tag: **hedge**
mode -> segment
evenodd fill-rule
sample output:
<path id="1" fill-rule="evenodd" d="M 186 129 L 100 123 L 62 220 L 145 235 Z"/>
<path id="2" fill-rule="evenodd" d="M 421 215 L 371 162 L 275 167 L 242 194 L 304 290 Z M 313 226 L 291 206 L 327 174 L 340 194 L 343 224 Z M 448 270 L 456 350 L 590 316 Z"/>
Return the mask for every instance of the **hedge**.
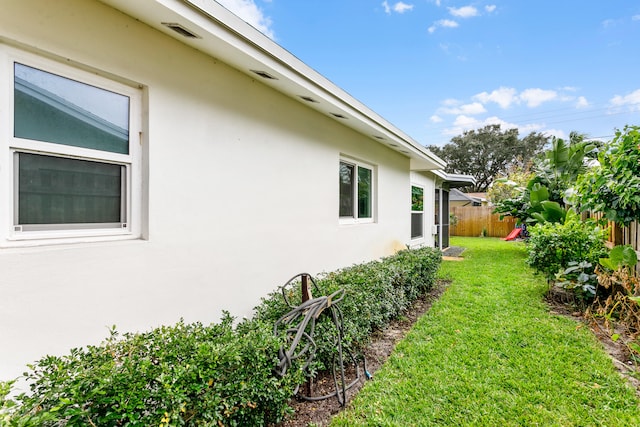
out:
<path id="1" fill-rule="evenodd" d="M 24 375 L 30 386 L 31 392 L 11 398 L 13 382 L 0 383 L 0 426 L 32 427 L 40 426 L 263 426 L 279 422 L 292 411 L 288 403 L 295 389 L 304 382 L 304 373 L 294 366 L 283 378 L 274 373 L 279 348 L 286 344 L 286 337 L 273 335 L 273 324 L 291 309 L 283 303 L 281 292 L 275 291 L 256 306 L 254 318 L 234 325 L 234 319 L 226 312 L 220 322 L 206 326 L 200 323 L 186 324 L 182 321 L 172 326 L 163 326 L 147 332 L 119 335 L 114 327 L 109 337 L 99 345 L 73 349 L 65 356 L 47 356 L 34 363 Z M 433 286 L 441 258 L 440 251 L 428 248 L 403 251 L 384 259 L 320 275 L 318 282 L 320 295 L 327 295 L 337 289 L 344 289 L 345 297 L 340 303 L 345 325 L 345 345 L 356 350 L 366 345 L 373 331 L 382 328 L 404 311 L 410 303 Z M 318 325 L 318 368 L 328 366 L 333 346 L 322 336 L 331 325 L 322 319 Z M 299 290 L 288 289 L 293 298 L 299 300 Z"/>

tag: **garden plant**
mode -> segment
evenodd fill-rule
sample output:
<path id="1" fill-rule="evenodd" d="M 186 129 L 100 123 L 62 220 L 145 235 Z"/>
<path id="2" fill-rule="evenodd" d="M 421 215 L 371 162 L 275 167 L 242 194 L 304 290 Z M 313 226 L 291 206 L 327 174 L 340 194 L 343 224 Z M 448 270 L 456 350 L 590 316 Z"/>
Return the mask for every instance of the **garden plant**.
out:
<path id="1" fill-rule="evenodd" d="M 46 356 L 29 366 L 24 378 L 30 385 L 30 392 L 14 396 L 12 383 L 0 383 L 0 426 L 23 427 L 72 426 L 262 426 L 279 422 L 290 413 L 289 401 L 306 376 L 331 364 L 333 342 L 322 333 L 332 327 L 330 319 L 320 320 L 317 332 L 317 360 L 311 372 L 302 372 L 296 361 L 283 377 L 275 374 L 279 350 L 289 339 L 286 333 L 274 335 L 274 323 L 290 309 L 283 301 L 281 293 L 276 291 L 257 306 L 254 318 L 236 323 L 227 313 L 219 323 L 208 325 L 181 322 L 142 333 L 118 334 L 114 326 L 109 337 L 101 344 L 77 348 L 62 356 Z M 345 297 L 341 303 L 345 326 L 344 345 L 356 351 L 367 343 L 373 331 L 383 327 L 392 319 L 400 316 L 411 301 L 434 285 L 441 258 L 440 250 L 424 248 L 415 250 L 404 250 L 384 259 L 320 275 L 318 284 L 321 294 L 328 295 L 338 289 L 344 289 Z M 299 290 L 292 300 L 300 299 Z"/>

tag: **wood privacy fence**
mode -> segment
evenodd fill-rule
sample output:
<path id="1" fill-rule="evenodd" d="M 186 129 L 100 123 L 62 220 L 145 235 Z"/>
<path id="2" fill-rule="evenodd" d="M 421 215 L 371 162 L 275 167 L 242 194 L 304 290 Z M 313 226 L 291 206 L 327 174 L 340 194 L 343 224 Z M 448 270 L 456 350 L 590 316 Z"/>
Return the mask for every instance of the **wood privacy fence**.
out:
<path id="1" fill-rule="evenodd" d="M 640 224 L 636 221 L 625 227 L 621 227 L 609 221 L 609 239 L 608 239 L 612 246 L 621 245 L 631 245 L 638 253 L 640 250 Z"/>
<path id="2" fill-rule="evenodd" d="M 457 217 L 457 224 L 450 227 L 450 234 L 453 236 L 458 236 L 477 237 L 483 234 L 483 230 L 486 230 L 486 236 L 491 237 L 505 237 L 515 228 L 516 222 L 515 218 L 506 215 L 503 220 L 500 220 L 500 215 L 491 213 L 494 208 L 489 206 L 466 206 L 462 207 L 454 206 L 450 208 L 450 212 Z"/>
<path id="3" fill-rule="evenodd" d="M 631 245 L 639 254 L 640 259 L 640 224 L 638 221 L 634 221 L 626 227 L 622 227 L 609 220 L 607 224 L 608 230 L 608 234 L 607 238 L 609 247 L 620 245 Z M 602 219 L 603 215 L 602 213 L 591 213 L 587 214 L 583 214 L 583 219 L 590 217 L 597 219 Z"/>
<path id="4" fill-rule="evenodd" d="M 505 237 L 515 228 L 516 222 L 515 218 L 506 215 L 503 220 L 500 220 L 500 214 L 492 214 L 494 207 L 484 206 L 466 206 L 462 207 L 456 206 L 451 206 L 451 213 L 457 217 L 457 225 L 450 225 L 450 235 L 455 236 L 478 237 L 486 230 L 486 236 L 491 237 Z M 621 227 L 612 222 L 608 222 L 608 240 L 611 247 L 617 245 L 630 245 L 638 252 L 640 258 L 640 222 L 636 221 L 625 227 Z M 602 214 L 591 214 L 594 218 L 602 217 Z"/>

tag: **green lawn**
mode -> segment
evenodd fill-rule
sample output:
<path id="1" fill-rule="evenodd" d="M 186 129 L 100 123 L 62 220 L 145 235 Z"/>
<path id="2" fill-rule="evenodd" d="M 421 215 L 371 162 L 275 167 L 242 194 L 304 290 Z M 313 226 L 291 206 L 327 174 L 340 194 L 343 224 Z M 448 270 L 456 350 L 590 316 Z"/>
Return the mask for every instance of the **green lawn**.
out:
<path id="1" fill-rule="evenodd" d="M 526 255 L 523 244 L 488 238 L 452 238 L 451 245 L 466 247 L 463 262 L 443 261 L 440 276 L 452 280 L 450 287 L 426 315 L 421 318 L 386 363 L 367 384 L 345 411 L 335 418 L 330 426 L 433 426 L 640 426 L 640 402 L 633 388 L 624 381 L 589 330 L 573 320 L 550 314 L 543 300 L 546 285 L 541 277 L 534 276 L 524 261 Z"/>

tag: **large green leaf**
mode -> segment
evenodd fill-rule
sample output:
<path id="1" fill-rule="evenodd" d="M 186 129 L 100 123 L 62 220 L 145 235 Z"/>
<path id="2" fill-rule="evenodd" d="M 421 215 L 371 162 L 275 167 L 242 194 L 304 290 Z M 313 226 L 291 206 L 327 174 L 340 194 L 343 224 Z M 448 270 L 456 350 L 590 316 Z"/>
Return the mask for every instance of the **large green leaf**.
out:
<path id="1" fill-rule="evenodd" d="M 608 258 L 604 258 L 598 259 L 601 265 L 611 270 L 616 270 L 622 267 L 632 267 L 636 265 L 638 261 L 637 254 L 633 247 L 631 245 L 615 246 L 610 252 Z"/>
<path id="2" fill-rule="evenodd" d="M 547 219 L 542 214 L 537 212 L 534 212 L 530 214 L 531 218 L 536 222 L 541 223 L 541 224 L 547 222 Z"/>
<path id="3" fill-rule="evenodd" d="M 545 217 L 548 222 L 552 222 L 554 223 L 558 222 L 563 223 L 565 219 L 566 215 L 566 210 L 559 205 L 559 203 L 547 200 L 540 203 L 543 209 L 542 215 Z"/>
<path id="4" fill-rule="evenodd" d="M 530 192 L 530 202 L 533 207 L 539 210 L 538 206 L 541 202 L 549 200 L 549 190 L 544 186 L 537 183 L 533 185 L 533 186 Z"/>
<path id="5" fill-rule="evenodd" d="M 557 170 L 562 169 L 567 163 L 569 159 L 570 152 L 569 147 L 563 139 L 559 138 L 554 138 L 552 141 L 552 148 L 546 153 L 546 157 L 549 161 L 551 167 Z"/>

